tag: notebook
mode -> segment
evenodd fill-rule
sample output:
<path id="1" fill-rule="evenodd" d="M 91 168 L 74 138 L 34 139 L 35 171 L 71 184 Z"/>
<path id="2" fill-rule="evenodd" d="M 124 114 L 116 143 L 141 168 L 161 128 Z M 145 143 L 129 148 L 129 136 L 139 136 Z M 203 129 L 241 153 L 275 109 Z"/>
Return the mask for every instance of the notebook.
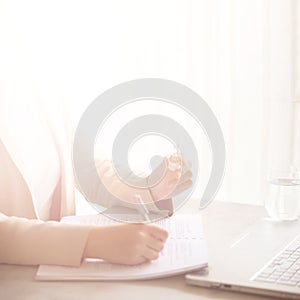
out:
<path id="1" fill-rule="evenodd" d="M 115 264 L 111 264 L 99 259 L 87 259 L 83 261 L 80 267 L 73 267 L 42 265 L 39 268 L 36 275 L 36 280 L 44 280 L 49 281 L 53 280 L 68 281 L 66 280 L 79 281 L 91 280 L 100 281 L 127 280 L 140 280 L 166 277 L 185 273 L 207 267 L 207 250 L 203 232 L 201 218 L 199 214 L 189 214 L 187 215 L 180 214 L 160 220 L 154 223 L 167 229 L 169 233 L 169 237 L 162 252 L 157 260 L 134 266 L 130 266 Z M 101 226 L 107 225 L 116 222 L 102 214 L 89 216 L 76 216 L 63 218 L 62 222 L 73 223 L 95 224 Z"/>

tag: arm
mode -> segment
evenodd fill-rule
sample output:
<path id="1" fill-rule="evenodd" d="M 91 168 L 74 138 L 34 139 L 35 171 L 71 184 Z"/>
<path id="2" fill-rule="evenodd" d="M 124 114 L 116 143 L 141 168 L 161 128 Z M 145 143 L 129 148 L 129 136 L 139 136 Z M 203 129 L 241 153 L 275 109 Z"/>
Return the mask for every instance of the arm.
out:
<path id="1" fill-rule="evenodd" d="M 52 221 L 43 222 L 38 220 L 15 217 L 10 217 L 0 213 L 0 263 L 5 263 L 29 265 L 46 264 L 51 264 L 75 266 L 79 266 L 81 262 L 85 246 L 87 242 L 91 226 L 86 225 L 64 224 L 58 222 Z"/>
<path id="2" fill-rule="evenodd" d="M 37 265 L 41 264 L 75 266 L 79 266 L 83 258 L 99 258 L 114 263 L 133 265 L 158 258 L 159 254 L 163 247 L 168 235 L 165 230 L 154 225 L 138 224 L 119 224 L 108 226 L 95 226 L 59 223 L 54 221 L 43 222 L 38 220 L 33 220 L 17 217 L 10 217 L 0 214 L 0 235 L 1 239 L 0 256 L 0 263 L 5 263 L 27 265 Z"/>

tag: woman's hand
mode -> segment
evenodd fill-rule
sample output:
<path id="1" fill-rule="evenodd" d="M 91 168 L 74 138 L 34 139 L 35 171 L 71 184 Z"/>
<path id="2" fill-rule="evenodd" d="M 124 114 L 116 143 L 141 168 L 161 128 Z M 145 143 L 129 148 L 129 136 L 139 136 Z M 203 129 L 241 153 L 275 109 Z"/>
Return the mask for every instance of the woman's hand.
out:
<path id="1" fill-rule="evenodd" d="M 156 202 L 161 200 L 170 198 L 179 194 L 192 186 L 192 173 L 180 156 L 176 155 L 176 161 L 172 160 L 172 156 L 169 158 L 165 158 L 162 164 L 152 173 L 148 179 L 148 182 L 150 186 L 150 190 L 153 198 L 153 201 Z M 164 169 L 165 173 L 159 181 L 159 173 L 160 175 Z M 177 168 L 173 168 L 174 162 Z"/>
<path id="2" fill-rule="evenodd" d="M 84 251 L 83 258 L 99 258 L 109 262 L 130 265 L 134 265 L 157 259 L 164 246 L 168 236 L 167 231 L 155 225 L 149 224 L 117 224 L 115 225 L 99 227 L 101 226 L 96 226 L 91 229 L 86 246 Z"/>
<path id="3" fill-rule="evenodd" d="M 141 189 L 130 186 L 121 181 L 115 172 L 111 162 L 104 160 L 98 160 L 97 165 L 97 170 L 102 182 L 110 193 L 119 199 L 126 202 L 135 204 L 134 199 L 134 195 L 139 194 L 145 204 L 154 202 L 159 209 L 169 211 L 171 215 L 173 208 L 171 198 L 183 192 L 192 186 L 192 173 L 182 158 L 178 153 L 167 158 L 157 167 L 147 179 L 148 183 L 148 188 Z M 177 168 L 174 168 L 174 156 L 175 158 L 175 167 L 177 164 Z M 101 195 L 101 191 L 97 194 Z"/>

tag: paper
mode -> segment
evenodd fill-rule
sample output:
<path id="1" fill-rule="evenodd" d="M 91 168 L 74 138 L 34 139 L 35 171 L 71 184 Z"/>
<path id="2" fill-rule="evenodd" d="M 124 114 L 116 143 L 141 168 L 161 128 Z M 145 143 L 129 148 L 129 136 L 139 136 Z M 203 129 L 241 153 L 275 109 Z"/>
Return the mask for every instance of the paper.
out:
<path id="1" fill-rule="evenodd" d="M 40 266 L 36 275 L 36 280 L 137 280 L 164 277 L 172 275 L 180 274 L 199 269 L 207 266 L 207 253 L 205 240 L 203 234 L 202 225 L 200 215 L 176 215 L 172 217 L 158 221 L 156 224 L 167 229 L 169 233 L 169 237 L 167 241 L 164 249 L 157 260 L 134 266 L 130 266 L 108 263 L 101 260 L 93 259 L 88 259 L 84 261 L 80 267 L 49 266 L 45 265 Z M 95 215 L 93 216 L 84 216 L 66 217 L 62 222 L 75 223 L 96 224 L 102 226 L 116 222 L 102 215 Z"/>

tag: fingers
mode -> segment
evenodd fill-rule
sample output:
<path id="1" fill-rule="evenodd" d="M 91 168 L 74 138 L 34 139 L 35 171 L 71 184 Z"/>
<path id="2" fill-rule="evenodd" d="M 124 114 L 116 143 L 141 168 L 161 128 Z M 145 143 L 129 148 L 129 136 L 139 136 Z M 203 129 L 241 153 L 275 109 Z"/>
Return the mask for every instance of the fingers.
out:
<path id="1" fill-rule="evenodd" d="M 168 236 L 168 232 L 164 229 L 152 224 L 148 224 L 147 228 L 150 235 L 154 237 L 156 239 L 163 242 L 163 243 L 167 240 Z"/>
<path id="2" fill-rule="evenodd" d="M 189 180 L 181 184 L 179 184 L 173 192 L 171 196 L 173 197 L 183 192 L 188 189 L 193 185 L 193 181 L 191 180 Z"/>
<path id="3" fill-rule="evenodd" d="M 187 181 L 191 179 L 193 174 L 192 173 L 190 170 L 188 170 L 184 173 L 183 173 L 180 179 L 179 183 L 181 183 Z"/>
<path id="4" fill-rule="evenodd" d="M 165 177 L 174 178 L 180 178 L 180 177 L 182 174 L 182 169 L 180 165 L 179 168 L 174 169 L 170 169 L 167 164 L 166 166 L 165 172 L 164 175 L 164 179 Z"/>
<path id="5" fill-rule="evenodd" d="M 148 260 L 155 260 L 159 258 L 159 252 L 155 250 L 150 248 L 146 248 L 144 252 L 143 257 Z"/>
<path id="6" fill-rule="evenodd" d="M 150 224 L 143 228 L 146 229 L 148 234 L 145 235 L 145 243 L 143 248 L 141 257 L 149 261 L 150 260 L 154 260 L 158 259 L 159 255 L 159 253 L 163 250 L 165 242 L 168 236 L 168 234 L 166 230 L 155 225 Z"/>
<path id="7" fill-rule="evenodd" d="M 190 170 L 192 165 L 190 161 L 187 161 L 183 160 L 182 163 L 182 168 L 183 172 L 188 171 L 186 170 Z"/>
<path id="8" fill-rule="evenodd" d="M 189 182 L 189 184 L 192 180 L 192 173 L 191 171 L 187 171 L 180 179 L 179 181 L 175 179 L 169 181 L 168 186 L 168 188 L 170 191 L 169 195 L 170 194 L 182 184 Z"/>
<path id="9" fill-rule="evenodd" d="M 172 179 L 174 180 L 169 181 L 168 186 L 169 193 L 168 195 L 172 194 L 174 191 L 178 189 L 180 185 L 183 185 L 183 186 L 181 187 L 187 186 L 189 187 L 192 182 L 192 173 L 191 171 L 187 171 L 181 176 L 179 181 L 176 179 Z M 184 185 L 182 184 L 186 184 Z"/>
<path id="10" fill-rule="evenodd" d="M 182 164 L 180 168 L 176 170 L 172 170 L 174 171 L 168 169 L 169 177 L 173 182 L 177 179 L 178 179 L 182 182 L 183 182 L 191 178 L 193 174 L 192 173 L 190 168 L 190 164 L 188 164 L 184 161 L 182 161 Z"/>
<path id="11" fill-rule="evenodd" d="M 164 198 L 168 198 L 174 191 L 177 187 L 177 186 L 179 183 L 179 181 L 177 180 L 172 180 L 174 181 L 170 181 L 168 184 L 167 188 L 165 189 L 165 193 Z"/>
<path id="12" fill-rule="evenodd" d="M 182 156 L 176 155 L 169 158 L 164 158 L 163 164 L 160 166 L 166 166 L 167 168 L 165 172 L 163 177 L 159 181 L 155 182 L 153 174 L 150 176 L 153 180 L 148 180 L 148 184 L 149 182 L 155 183 L 150 187 L 150 189 L 154 203 L 155 202 L 172 197 L 184 191 L 189 188 L 192 184 L 192 177 L 193 175 L 190 169 L 190 164 L 182 159 Z"/>
<path id="13" fill-rule="evenodd" d="M 164 246 L 165 243 L 160 240 L 157 239 L 152 236 L 150 236 L 148 241 L 147 243 L 147 247 L 158 252 L 161 252 L 163 250 Z"/>

